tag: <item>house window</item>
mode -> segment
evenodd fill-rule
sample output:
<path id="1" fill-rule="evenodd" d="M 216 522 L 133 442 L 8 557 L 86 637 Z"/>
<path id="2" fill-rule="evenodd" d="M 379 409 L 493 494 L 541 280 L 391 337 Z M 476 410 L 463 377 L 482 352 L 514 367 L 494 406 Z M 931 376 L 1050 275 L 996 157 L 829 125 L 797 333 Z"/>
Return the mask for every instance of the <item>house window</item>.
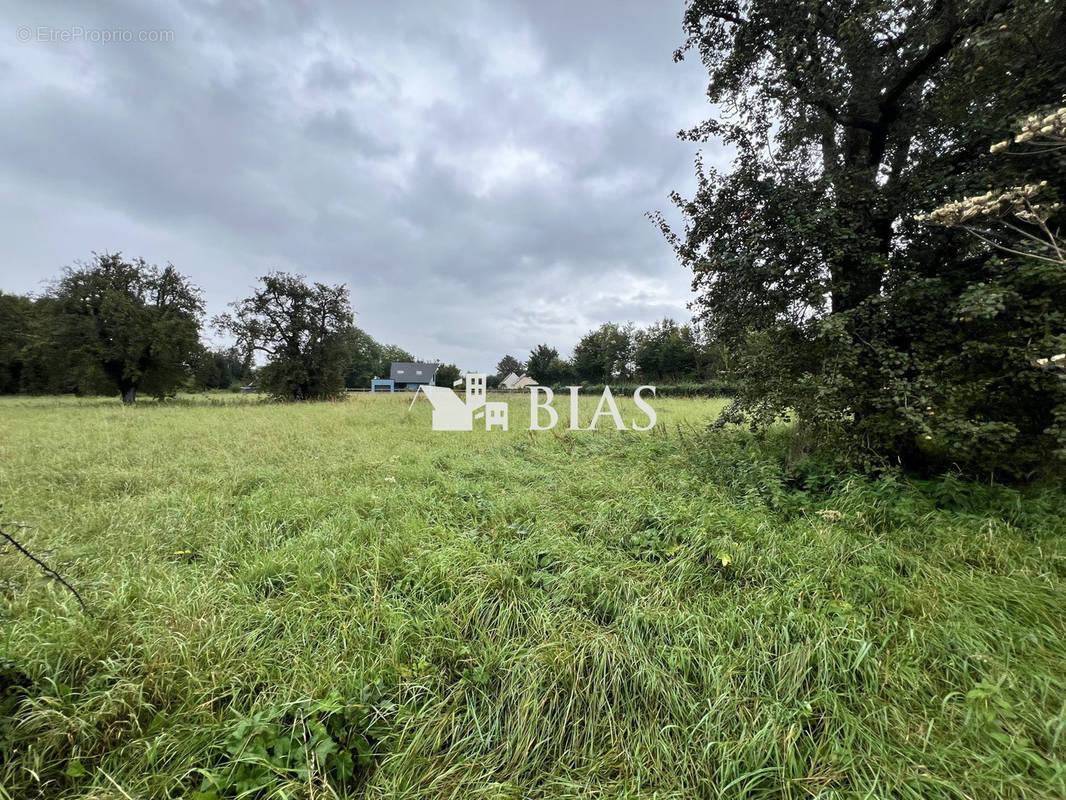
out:
<path id="1" fill-rule="evenodd" d="M 416 370 L 416 375 L 422 375 L 422 370 Z"/>
<path id="2" fill-rule="evenodd" d="M 397 374 L 404 374 L 404 370 L 397 370 Z"/>

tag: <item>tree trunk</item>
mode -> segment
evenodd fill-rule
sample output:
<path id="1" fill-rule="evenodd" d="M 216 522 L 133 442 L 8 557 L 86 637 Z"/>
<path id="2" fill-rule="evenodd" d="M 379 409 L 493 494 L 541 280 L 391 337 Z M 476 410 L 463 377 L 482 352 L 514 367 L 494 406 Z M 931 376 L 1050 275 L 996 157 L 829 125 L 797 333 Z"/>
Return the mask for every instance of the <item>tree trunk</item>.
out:
<path id="1" fill-rule="evenodd" d="M 135 404 L 136 400 L 137 387 L 133 385 L 122 388 L 122 400 L 125 405 L 131 405 Z"/>
<path id="2" fill-rule="evenodd" d="M 834 285 L 831 298 L 833 313 L 851 310 L 880 291 L 886 264 L 891 247 L 893 215 L 875 207 L 875 199 L 879 191 L 872 170 L 846 172 L 847 177 L 838 181 L 837 190 L 846 200 L 837 208 L 840 217 L 853 233 L 853 238 L 829 267 Z"/>

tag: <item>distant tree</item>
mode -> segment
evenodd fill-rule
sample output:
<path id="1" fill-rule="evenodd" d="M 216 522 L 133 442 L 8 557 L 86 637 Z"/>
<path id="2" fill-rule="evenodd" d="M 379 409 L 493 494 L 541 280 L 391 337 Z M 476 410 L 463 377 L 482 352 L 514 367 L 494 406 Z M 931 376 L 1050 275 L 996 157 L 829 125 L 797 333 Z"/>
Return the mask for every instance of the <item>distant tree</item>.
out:
<path id="1" fill-rule="evenodd" d="M 717 378 L 731 379 L 737 377 L 735 367 L 737 348 L 714 336 L 708 331 L 707 326 L 691 325 L 696 360 L 696 374 L 700 379 Z"/>
<path id="2" fill-rule="evenodd" d="M 452 386 L 454 381 L 458 380 L 463 375 L 457 365 L 451 364 L 446 365 L 442 364 L 437 369 L 435 380 L 436 385 L 448 387 Z"/>
<path id="3" fill-rule="evenodd" d="M 503 357 L 496 366 L 496 376 L 501 380 L 511 373 L 521 376 L 525 369 L 525 364 L 513 356 L 508 354 Z"/>
<path id="4" fill-rule="evenodd" d="M 369 386 L 372 379 L 383 374 L 380 367 L 382 359 L 382 346 L 367 333 L 359 328 L 353 327 L 349 340 L 349 362 L 345 377 L 345 385 L 350 388 L 364 388 Z"/>
<path id="5" fill-rule="evenodd" d="M 632 325 L 624 327 L 609 322 L 588 333 L 575 346 L 572 364 L 574 373 L 579 380 L 597 383 L 607 383 L 615 377 L 628 377 L 630 373 L 630 362 L 632 355 Z"/>
<path id="6" fill-rule="evenodd" d="M 249 361 L 256 352 L 267 355 L 267 364 L 258 372 L 261 389 L 276 397 L 291 400 L 331 399 L 343 392 L 345 374 L 350 365 L 354 330 L 353 315 L 345 285 L 328 286 L 320 283 L 308 284 L 303 276 L 277 272 L 261 277 L 262 286 L 252 296 L 231 305 L 233 312 L 217 316 L 213 322 L 217 330 L 235 335 L 237 348 Z"/>
<path id="7" fill-rule="evenodd" d="M 674 320 L 667 318 L 635 333 L 634 359 L 638 372 L 643 376 L 650 379 L 675 379 L 694 376 L 697 370 L 698 356 L 698 349 L 692 329 L 686 325 L 679 325 Z"/>
<path id="8" fill-rule="evenodd" d="M 61 343 L 57 321 L 58 301 L 53 297 L 45 296 L 33 300 L 30 312 L 21 319 L 26 326 L 21 335 L 16 337 L 20 344 L 16 350 L 19 363 L 10 365 L 19 367 L 19 379 L 17 392 L 30 394 L 52 394 L 72 392 L 90 392 L 111 393 L 113 389 L 107 382 L 99 367 L 95 365 L 76 364 L 66 346 Z"/>
<path id="9" fill-rule="evenodd" d="M 244 379 L 245 375 L 250 373 L 250 367 L 241 353 L 234 347 L 218 350 L 205 349 L 202 355 L 200 368 L 197 370 L 196 381 L 203 389 L 227 389 Z"/>
<path id="10" fill-rule="evenodd" d="M 565 372 L 565 363 L 560 358 L 557 350 L 546 344 L 541 344 L 531 351 L 527 361 L 526 372 L 537 381 L 542 384 L 549 384 L 558 382 Z"/>
<path id="11" fill-rule="evenodd" d="M 0 292 L 0 394 L 11 394 L 19 391 L 27 346 L 29 342 L 31 319 L 34 313 L 34 302 L 26 297 Z"/>
<path id="12" fill-rule="evenodd" d="M 380 355 L 380 359 L 376 373 L 382 377 L 387 377 L 390 373 L 391 364 L 394 362 L 413 362 L 416 360 L 414 355 L 396 345 L 382 345 Z"/>
<path id="13" fill-rule="evenodd" d="M 171 265 L 161 269 L 140 259 L 124 260 L 120 253 L 95 255 L 92 262 L 67 269 L 49 292 L 48 344 L 37 356 L 52 375 L 68 369 L 78 376 L 80 384 L 101 382 L 120 395 L 124 403 L 133 405 L 140 389 L 160 398 L 173 392 L 186 381 L 202 349 L 199 338 L 203 307 L 200 291 Z"/>

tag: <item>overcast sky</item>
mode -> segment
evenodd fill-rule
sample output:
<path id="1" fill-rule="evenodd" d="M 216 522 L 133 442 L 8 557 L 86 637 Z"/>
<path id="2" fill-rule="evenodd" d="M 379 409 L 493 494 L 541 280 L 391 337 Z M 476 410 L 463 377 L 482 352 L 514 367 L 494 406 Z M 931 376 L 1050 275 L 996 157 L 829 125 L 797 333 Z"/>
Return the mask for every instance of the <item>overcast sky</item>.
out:
<path id="1" fill-rule="evenodd" d="M 340 3 L 130 2 L 0 2 L 0 234 L 4 243 L 0 290 L 35 293 L 64 266 L 107 250 L 174 265 L 204 289 L 210 315 L 249 293 L 258 276 L 274 269 L 302 272 L 317 281 L 348 284 L 358 324 L 379 340 L 468 369 L 491 369 L 506 351 L 521 357 L 542 341 L 567 355 L 580 334 L 604 321 L 647 323 L 663 316 L 688 320 L 689 278 L 644 212 L 668 209 L 670 189 L 691 190 L 696 146 L 676 139 L 676 132 L 706 118 L 705 74 L 695 60 L 674 64 L 671 55 L 681 40 L 682 0 L 569 2 L 369 2 Z M 711 164 L 722 157 L 713 144 L 702 149 Z"/>

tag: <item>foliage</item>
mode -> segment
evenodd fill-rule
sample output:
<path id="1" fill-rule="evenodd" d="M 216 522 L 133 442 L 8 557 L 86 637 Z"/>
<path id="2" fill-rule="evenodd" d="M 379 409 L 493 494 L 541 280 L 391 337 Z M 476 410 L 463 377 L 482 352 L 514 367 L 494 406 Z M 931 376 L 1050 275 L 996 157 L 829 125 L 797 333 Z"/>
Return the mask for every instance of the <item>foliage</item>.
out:
<path id="1" fill-rule="evenodd" d="M 698 360 L 698 346 L 691 327 L 687 325 L 678 325 L 673 319 L 664 319 L 651 325 L 646 329 L 636 331 L 634 337 L 634 351 L 633 356 L 637 372 L 649 379 L 674 379 L 696 373 Z"/>
<path id="2" fill-rule="evenodd" d="M 5 658 L 0 658 L 0 761 L 7 761 L 15 756 L 12 744 L 13 735 L 12 726 L 19 705 L 28 695 L 32 687 L 32 681 L 20 670 L 15 662 Z"/>
<path id="3" fill-rule="evenodd" d="M 304 700 L 265 708 L 237 721 L 226 740 L 221 764 L 205 773 L 199 790 L 191 795 L 196 800 L 220 800 L 224 798 L 255 798 L 272 796 L 288 783 L 298 790 L 316 786 L 336 792 L 353 792 L 365 782 L 376 755 L 375 748 L 387 732 L 372 704 L 379 701 L 379 692 L 368 687 L 357 701 L 347 701 L 335 694 L 322 701 Z"/>
<path id="4" fill-rule="evenodd" d="M 656 393 L 655 397 L 665 397 L 682 398 L 689 397 L 718 398 L 735 397 L 739 392 L 738 383 L 722 380 L 698 381 L 672 383 L 655 383 Z M 644 384 L 638 383 L 623 383 L 613 382 L 609 384 L 583 382 L 578 385 L 579 394 L 601 396 L 605 387 L 609 385 L 614 397 L 632 396 L 634 391 Z M 566 394 L 569 387 L 560 383 L 550 387 L 558 394 Z M 650 394 L 645 393 L 646 398 L 651 398 Z"/>
<path id="5" fill-rule="evenodd" d="M 200 292 L 170 264 L 161 269 L 140 259 L 124 260 L 121 253 L 96 255 L 90 263 L 68 268 L 49 292 L 33 342 L 37 347 L 31 355 L 51 377 L 67 372 L 78 387 L 91 388 L 103 384 L 119 394 L 127 405 L 135 402 L 139 390 L 160 398 L 174 393 L 188 380 L 202 351 L 199 337 L 203 306 Z"/>
<path id="6" fill-rule="evenodd" d="M 608 322 L 583 336 L 575 346 L 572 362 L 573 373 L 578 380 L 587 381 L 608 382 L 615 377 L 626 378 L 632 374 L 633 325 L 623 326 Z"/>
<path id="7" fill-rule="evenodd" d="M 551 384 L 561 382 L 569 378 L 572 373 L 569 365 L 559 357 L 558 351 L 546 344 L 541 344 L 531 351 L 527 360 L 526 373 L 540 384 Z"/>
<path id="8" fill-rule="evenodd" d="M 0 292 L 0 394 L 12 394 L 19 391 L 29 341 L 30 319 L 34 311 L 33 303 L 29 298 Z"/>
<path id="9" fill-rule="evenodd" d="M 389 376 L 392 361 L 409 362 L 416 360 L 412 354 L 394 345 L 386 345 L 378 342 L 366 332 L 354 327 L 348 344 L 351 350 L 351 360 L 345 378 L 345 385 L 350 388 L 367 388 L 373 378 L 385 378 Z"/>
<path id="10" fill-rule="evenodd" d="M 698 188 L 691 200 L 673 196 L 686 221 L 680 233 L 658 220 L 683 263 L 692 269 L 701 318 L 711 336 L 738 349 L 746 390 L 727 419 L 765 424 L 793 412 L 824 442 L 934 470 L 948 458 L 983 473 L 1005 460 L 1016 475 L 1040 462 L 1051 444 L 1042 430 L 1057 400 L 1044 392 L 1021 416 L 1002 403 L 975 397 L 998 366 L 1011 371 L 997 378 L 996 393 L 1042 383 L 1021 351 L 1029 339 L 1061 334 L 1038 309 L 1057 284 L 1019 276 L 996 291 L 1017 299 L 996 324 L 1016 325 L 997 340 L 978 339 L 978 367 L 968 372 L 972 352 L 961 353 L 956 311 L 982 292 L 981 282 L 1004 268 L 955 232 L 930 229 L 914 220 L 915 213 L 979 186 L 1020 184 L 1033 171 L 1061 187 L 1063 170 L 1050 151 L 1024 163 L 990 161 L 987 150 L 1009 120 L 1060 94 L 1066 83 L 1066 7 L 1057 2 L 990 0 L 959 5 L 887 0 L 739 4 L 717 0 L 693 0 L 685 13 L 686 51 L 696 51 L 711 74 L 708 97 L 725 114 L 685 134 L 696 139 L 721 138 L 737 152 L 732 172 L 721 174 L 698 163 Z M 939 385 L 940 402 L 932 402 L 940 432 L 934 435 L 912 401 L 924 384 Z"/>
<path id="11" fill-rule="evenodd" d="M 197 368 L 195 377 L 197 386 L 203 389 L 229 389 L 238 384 L 251 375 L 251 369 L 246 363 L 245 357 L 234 347 L 217 350 L 204 350 Z"/>
<path id="12" fill-rule="evenodd" d="M 27 543 L 78 585 L 95 614 L 86 618 L 72 597 L 24 559 L 0 552 L 0 656 L 20 697 L 1 724 L 13 756 L 0 759 L 0 797 L 190 799 L 208 773 L 223 782 L 232 770 L 282 769 L 262 798 L 685 798 L 1058 799 L 1066 792 L 1066 618 L 1066 524 L 1063 489 L 973 483 L 953 474 L 922 481 L 895 469 L 871 478 L 840 472 L 839 463 L 807 450 L 792 430 L 704 432 L 721 401 L 655 400 L 661 425 L 649 433 L 502 430 L 430 435 L 430 404 L 388 394 L 361 394 L 330 404 L 273 404 L 225 394 L 144 403 L 136 415 L 94 399 L 0 397 L 0 480 L 9 513 L 29 525 Z M 336 770 L 298 772 L 306 741 L 332 741 L 358 761 L 361 740 L 370 743 L 370 763 L 345 785 Z M 529 401 L 516 396 L 510 413 L 516 421 Z M 580 398 L 587 419 L 599 398 Z"/>
<path id="13" fill-rule="evenodd" d="M 459 380 L 462 374 L 459 368 L 453 364 L 441 364 L 438 368 L 436 373 L 435 380 L 436 385 L 440 386 L 451 387 L 455 381 Z"/>
<path id="14" fill-rule="evenodd" d="M 570 382 L 597 384 L 626 382 L 687 383 L 693 384 L 720 381 L 730 382 L 737 379 L 732 348 L 723 341 L 709 337 L 695 325 L 679 324 L 672 319 L 667 318 L 640 329 L 632 323 L 622 326 L 612 323 L 605 323 L 584 335 L 575 347 L 573 357 L 569 362 L 560 358 L 557 349 L 541 344 L 531 354 L 527 368 L 529 375 L 544 385 L 560 385 Z"/>
<path id="15" fill-rule="evenodd" d="M 249 362 L 256 352 L 266 354 L 268 364 L 259 371 L 258 378 L 261 389 L 279 399 L 294 400 L 329 399 L 343 393 L 345 371 L 350 365 L 354 332 L 353 315 L 347 290 L 344 285 L 330 286 L 319 283 L 308 285 L 303 276 L 275 272 L 260 278 L 262 285 L 252 296 L 230 305 L 235 311 L 215 317 L 214 324 L 219 331 L 232 334 L 236 339 L 236 346 Z"/>
<path id="16" fill-rule="evenodd" d="M 496 377 L 501 380 L 511 373 L 519 376 L 523 375 L 526 368 L 524 363 L 509 354 L 503 357 L 498 363 L 496 367 Z"/>

